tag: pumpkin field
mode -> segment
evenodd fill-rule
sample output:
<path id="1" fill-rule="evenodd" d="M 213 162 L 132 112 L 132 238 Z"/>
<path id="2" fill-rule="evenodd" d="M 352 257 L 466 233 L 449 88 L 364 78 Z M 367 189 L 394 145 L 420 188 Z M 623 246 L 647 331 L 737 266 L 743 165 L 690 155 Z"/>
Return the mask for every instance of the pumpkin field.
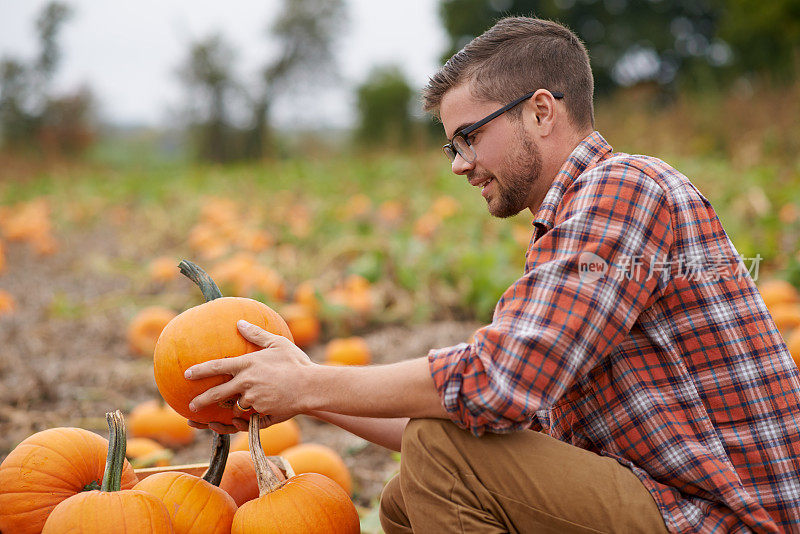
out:
<path id="1" fill-rule="evenodd" d="M 467 341 L 475 329 L 488 322 L 498 297 L 521 273 L 532 230 L 528 211 L 506 220 L 489 217 L 479 191 L 452 173 L 438 148 L 417 152 L 338 153 L 324 151 L 281 159 L 225 166 L 201 165 L 143 157 L 116 158 L 113 147 L 101 146 L 89 162 L 30 161 L 7 156 L 0 162 L 0 462 L 26 438 L 45 429 L 74 426 L 109 438 L 107 412 L 122 411 L 128 431 L 128 457 L 135 468 L 208 462 L 212 448 L 212 431 L 191 429 L 180 416 L 163 406 L 154 380 L 153 349 L 163 326 L 179 313 L 204 301 L 202 292 L 177 268 L 187 258 L 207 271 L 225 296 L 251 297 L 270 306 L 285 319 L 297 344 L 316 362 L 345 365 L 392 362 L 426 355 L 427 350 Z M 689 176 L 714 207 L 742 257 L 761 257 L 757 282 L 796 359 L 800 358 L 800 181 L 798 87 L 754 101 L 736 94 L 707 101 L 679 101 L 668 109 L 652 109 L 643 96 L 633 91 L 598 107 L 598 129 L 618 151 L 649 153 L 664 159 Z M 364 532 L 380 532 L 376 506 L 383 486 L 399 469 L 400 456 L 310 417 L 302 416 L 260 432 L 266 454 L 288 456 L 295 471 L 325 472 L 351 495 Z M 232 436 L 231 451 L 248 451 L 246 434 Z"/>

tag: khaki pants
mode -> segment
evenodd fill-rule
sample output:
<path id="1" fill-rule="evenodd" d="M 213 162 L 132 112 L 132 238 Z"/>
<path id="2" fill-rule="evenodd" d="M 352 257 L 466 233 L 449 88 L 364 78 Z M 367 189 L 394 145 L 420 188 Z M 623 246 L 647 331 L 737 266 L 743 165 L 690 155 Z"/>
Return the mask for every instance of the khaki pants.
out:
<path id="1" fill-rule="evenodd" d="M 401 472 L 386 485 L 381 496 L 380 520 L 386 533 L 437 533 L 451 532 L 488 533 L 511 532 L 534 533 L 667 533 L 662 516 L 650 494 L 634 474 L 616 461 L 562 442 L 536 431 L 524 431 L 506 435 L 486 434 L 478 439 L 449 421 L 436 419 L 411 419 L 403 435 Z"/>

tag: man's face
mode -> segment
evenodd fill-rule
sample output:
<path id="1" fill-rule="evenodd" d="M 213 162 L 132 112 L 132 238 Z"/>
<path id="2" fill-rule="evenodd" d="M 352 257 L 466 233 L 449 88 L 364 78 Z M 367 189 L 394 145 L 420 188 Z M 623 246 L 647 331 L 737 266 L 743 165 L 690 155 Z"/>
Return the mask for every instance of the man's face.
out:
<path id="1" fill-rule="evenodd" d="M 505 114 L 488 123 L 471 134 L 469 140 L 478 158 L 470 164 L 458 155 L 452 164 L 453 173 L 466 175 L 471 185 L 481 187 L 482 194 L 486 200 L 490 214 L 497 217 L 510 217 L 529 207 L 534 185 L 540 179 L 542 162 L 539 150 L 527 134 L 523 122 Z M 502 107 L 505 103 L 478 102 L 471 95 L 467 83 L 447 91 L 441 102 L 440 113 L 447 137 L 451 138 L 456 131 L 470 125 Z"/>

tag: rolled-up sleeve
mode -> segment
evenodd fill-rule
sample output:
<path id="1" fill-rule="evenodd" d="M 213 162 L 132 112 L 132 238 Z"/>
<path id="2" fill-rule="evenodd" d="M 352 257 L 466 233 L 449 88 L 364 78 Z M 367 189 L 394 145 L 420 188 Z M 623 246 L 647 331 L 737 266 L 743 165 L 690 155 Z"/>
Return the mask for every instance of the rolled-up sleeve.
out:
<path id="1" fill-rule="evenodd" d="M 665 260 L 672 245 L 670 213 L 666 193 L 645 171 L 628 163 L 612 163 L 599 166 L 579 176 L 565 191 L 552 228 L 532 244 L 528 252 L 525 274 L 504 292 L 495 309 L 492 323 L 474 333 L 474 342 L 430 351 L 428 357 L 430 371 L 444 407 L 455 423 L 477 435 L 487 431 L 500 433 L 529 428 L 541 429 L 546 412 L 580 378 L 589 372 L 627 335 L 642 311 L 655 296 L 660 276 L 647 271 L 648 260 Z M 600 258 L 608 267 L 602 274 L 579 268 Z"/>

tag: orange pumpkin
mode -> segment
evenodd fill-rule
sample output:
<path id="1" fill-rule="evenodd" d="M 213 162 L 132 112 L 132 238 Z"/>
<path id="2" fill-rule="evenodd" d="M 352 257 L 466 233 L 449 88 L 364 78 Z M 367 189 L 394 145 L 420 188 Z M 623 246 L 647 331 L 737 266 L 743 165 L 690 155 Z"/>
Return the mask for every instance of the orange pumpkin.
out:
<path id="1" fill-rule="evenodd" d="M 104 531 L 113 525 L 117 532 L 169 534 L 174 532 L 167 509 L 158 499 L 144 492 L 132 489 L 121 490 L 121 482 L 125 463 L 125 431 L 121 413 L 117 411 L 106 415 L 109 423 L 110 437 L 104 475 L 100 490 L 94 490 L 76 494 L 61 502 L 53 509 L 44 525 L 41 534 L 78 533 L 92 533 Z"/>
<path id="2" fill-rule="evenodd" d="M 259 416 L 255 414 L 250 417 L 250 450 L 256 469 L 259 487 L 259 497 L 243 504 L 236 512 L 231 530 L 232 534 L 280 533 L 285 534 L 316 532 L 334 534 L 356 534 L 360 532 L 359 517 L 354 505 L 340 485 L 323 475 L 310 473 L 293 476 L 284 481 L 279 481 L 268 464 L 259 440 Z"/>
<path id="3" fill-rule="evenodd" d="M 0 531 L 5 533 L 24 534 L 41 532 L 48 516 L 58 504 L 72 496 L 93 488 L 99 488 L 103 478 L 109 445 L 106 439 L 90 431 L 78 428 L 53 428 L 36 433 L 21 442 L 5 459 L 0 466 Z M 133 469 L 128 462 L 124 460 L 121 475 L 121 487 L 127 489 L 131 488 L 138 482 Z"/>
<path id="4" fill-rule="evenodd" d="M 169 465 L 173 455 L 171 451 L 165 448 L 157 442 L 149 438 L 139 437 L 134 437 L 127 440 L 126 453 L 126 457 L 135 469 L 150 467 L 165 466 Z"/>
<path id="5" fill-rule="evenodd" d="M 295 473 L 299 474 L 306 473 L 318 473 L 324 475 L 338 483 L 349 495 L 352 491 L 352 479 L 348 469 L 340 455 L 329 447 L 315 443 L 304 443 L 284 450 L 281 454 L 291 465 Z"/>
<path id="6" fill-rule="evenodd" d="M 14 298 L 11 294 L 4 290 L 0 289 L 0 316 L 4 315 L 11 314 L 15 311 L 16 307 L 16 302 Z"/>
<path id="7" fill-rule="evenodd" d="M 0 240 L 0 274 L 2 274 L 5 269 L 6 263 L 4 248 L 3 242 L 4 241 Z"/>
<path id="8" fill-rule="evenodd" d="M 301 431 L 299 426 L 293 418 L 288 420 L 274 424 L 260 430 L 260 442 L 266 455 L 279 455 L 284 450 L 300 443 L 301 439 Z M 248 432 L 237 433 L 231 444 L 231 451 L 245 451 L 249 450 Z"/>
<path id="9" fill-rule="evenodd" d="M 292 334 L 295 344 L 301 348 L 306 348 L 311 346 L 319 340 L 321 326 L 318 318 L 304 307 L 300 305 L 291 305 L 284 308 L 281 315 L 285 320 Z"/>
<path id="10" fill-rule="evenodd" d="M 787 281 L 779 279 L 770 279 L 762 282 L 758 285 L 758 289 L 766 305 L 771 311 L 776 305 L 783 304 L 790 304 L 797 303 L 800 299 L 797 289 Z"/>
<path id="11" fill-rule="evenodd" d="M 130 349 L 136 354 L 147 357 L 152 357 L 159 336 L 164 328 L 176 315 L 175 311 L 159 306 L 154 306 L 143 309 L 134 317 L 129 325 L 127 333 L 127 337 Z"/>
<path id="12" fill-rule="evenodd" d="M 298 285 L 294 294 L 294 302 L 299 305 L 304 307 L 311 314 L 315 316 L 318 315 L 321 306 L 314 286 L 309 280 Z"/>
<path id="13" fill-rule="evenodd" d="M 328 364 L 345 365 L 368 365 L 371 361 L 371 353 L 364 339 L 360 337 L 355 336 L 348 338 L 342 338 L 331 340 L 326 347 L 325 357 Z"/>
<path id="14" fill-rule="evenodd" d="M 151 281 L 159 283 L 165 283 L 177 278 L 179 274 L 174 258 L 164 256 L 153 259 L 148 266 L 148 273 Z"/>
<path id="15" fill-rule="evenodd" d="M 230 452 L 219 487 L 225 490 L 234 500 L 238 506 L 259 496 L 259 491 L 255 467 L 248 450 L 239 450 Z M 268 464 L 280 481 L 285 480 L 285 476 L 273 462 L 268 459 Z"/>
<path id="16" fill-rule="evenodd" d="M 777 327 L 783 336 L 787 336 L 790 331 L 800 326 L 800 304 L 792 304 L 782 303 L 773 305 L 770 312 Z"/>
<path id="17" fill-rule="evenodd" d="M 131 436 L 149 438 L 169 447 L 178 447 L 191 444 L 194 440 L 196 430 L 189 426 L 187 420 L 170 407 L 162 402 L 152 400 L 143 402 L 134 408 L 129 417 L 129 424 Z"/>
<path id="18" fill-rule="evenodd" d="M 208 389 L 230 379 L 220 376 L 197 380 L 184 379 L 184 371 L 193 365 L 214 359 L 239 356 L 262 349 L 241 336 L 237 328 L 237 321 L 243 319 L 268 331 L 292 340 L 291 332 L 283 319 L 273 310 L 264 304 L 248 298 L 232 297 L 208 297 L 207 293 L 221 295 L 217 287 L 204 271 L 190 262 L 182 261 L 181 270 L 194 269 L 204 294 L 208 301 L 183 312 L 172 320 L 163 330 L 155 350 L 154 359 L 154 372 L 157 386 L 163 398 L 180 414 L 195 421 L 206 423 L 216 421 L 230 425 L 234 416 L 232 409 L 236 399 L 227 399 L 196 412 L 191 412 L 188 406 L 191 400 Z"/>
<path id="19" fill-rule="evenodd" d="M 788 337 L 786 342 L 789 350 L 797 366 L 800 367 L 800 328 L 793 331 Z"/>

